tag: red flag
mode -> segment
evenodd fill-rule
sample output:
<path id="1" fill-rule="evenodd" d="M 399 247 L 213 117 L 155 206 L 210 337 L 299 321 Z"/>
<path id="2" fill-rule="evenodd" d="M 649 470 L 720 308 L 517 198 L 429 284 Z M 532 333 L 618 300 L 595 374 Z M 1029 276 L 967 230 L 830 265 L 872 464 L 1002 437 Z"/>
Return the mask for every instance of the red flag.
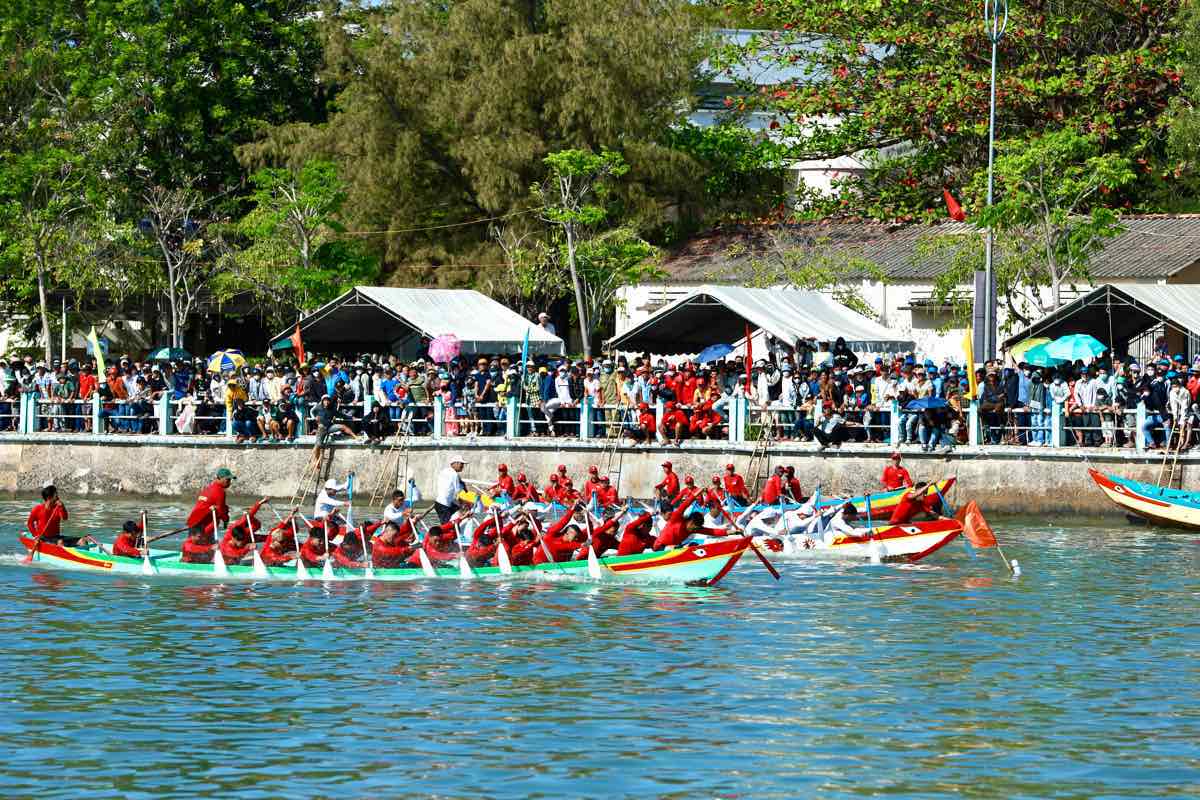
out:
<path id="1" fill-rule="evenodd" d="M 302 364 L 306 362 L 306 354 L 302 343 L 300 325 L 297 323 L 295 330 L 290 339 L 294 352 L 298 360 L 298 363 Z"/>
<path id="2" fill-rule="evenodd" d="M 949 215 L 954 220 L 960 222 L 965 221 L 966 217 L 965 213 L 959 203 L 949 191 L 948 188 L 943 188 L 943 195 Z"/>
<path id="3" fill-rule="evenodd" d="M 958 510 L 956 517 L 963 526 L 963 534 L 975 547 L 981 548 L 997 547 L 997 541 L 991 527 L 984 518 L 976 502 L 972 500 Z"/>
<path id="4" fill-rule="evenodd" d="M 748 397 L 751 392 L 751 372 L 753 360 L 753 356 L 750 325 L 746 324 L 745 329 L 746 348 L 747 352 L 745 364 L 745 392 Z"/>

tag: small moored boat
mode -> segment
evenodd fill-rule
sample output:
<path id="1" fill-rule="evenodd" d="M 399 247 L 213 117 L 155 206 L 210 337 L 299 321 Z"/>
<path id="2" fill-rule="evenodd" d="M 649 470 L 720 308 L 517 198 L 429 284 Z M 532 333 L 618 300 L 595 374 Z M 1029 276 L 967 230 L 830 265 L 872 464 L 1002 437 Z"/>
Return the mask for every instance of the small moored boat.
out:
<path id="1" fill-rule="evenodd" d="M 1089 468 L 1089 475 L 1109 499 L 1129 514 L 1159 525 L 1195 530 L 1200 530 L 1200 493 L 1162 487 L 1100 472 Z"/>

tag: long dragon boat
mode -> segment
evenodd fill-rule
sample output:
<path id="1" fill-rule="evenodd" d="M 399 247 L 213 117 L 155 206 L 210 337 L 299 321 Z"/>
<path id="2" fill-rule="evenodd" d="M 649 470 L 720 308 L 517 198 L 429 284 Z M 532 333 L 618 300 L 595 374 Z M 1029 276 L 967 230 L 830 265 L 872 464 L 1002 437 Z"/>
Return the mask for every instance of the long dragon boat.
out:
<path id="1" fill-rule="evenodd" d="M 892 510 L 899 502 L 908 488 L 904 488 L 844 498 L 820 496 L 816 505 L 820 509 L 829 509 L 852 503 L 861 514 L 868 512 L 868 498 L 871 513 L 881 515 Z M 731 511 L 742 513 L 750 509 L 757 511 L 782 508 L 784 511 L 799 510 L 802 504 L 786 503 L 769 506 L 761 503 L 743 506 L 731 502 L 727 504 Z M 932 495 L 940 492 L 944 498 L 956 482 L 955 476 L 929 483 L 924 490 L 924 495 Z"/>
<path id="2" fill-rule="evenodd" d="M 1096 471 L 1089 468 L 1089 475 L 1105 495 L 1119 507 L 1134 517 L 1160 525 L 1200 531 L 1200 493 L 1163 487 Z"/>
<path id="3" fill-rule="evenodd" d="M 179 551 L 151 549 L 144 559 L 115 556 L 97 547 L 70 547 L 44 542 L 38 543 L 28 535 L 19 535 L 20 542 L 31 555 L 32 563 L 45 567 L 134 576 L 166 576 L 204 580 L 293 582 L 299 579 L 330 581 L 371 581 L 394 582 L 430 579 L 484 579 L 539 578 L 589 580 L 616 583 L 658 583 L 714 586 L 728 573 L 751 545 L 752 537 L 742 537 L 629 556 L 599 557 L 597 566 L 584 560 L 511 567 L 511 573 L 502 572 L 499 567 L 447 567 L 360 570 L 340 568 L 309 568 L 193 563 L 181 561 Z"/>
<path id="4" fill-rule="evenodd" d="M 914 563 L 940 550 L 964 532 L 963 524 L 954 518 L 940 518 L 935 520 L 917 521 L 896 525 L 885 524 L 856 529 L 854 534 L 812 535 L 797 533 L 759 536 L 754 541 L 777 557 L 788 559 L 844 559 L 862 561 L 894 562 L 899 561 Z"/>

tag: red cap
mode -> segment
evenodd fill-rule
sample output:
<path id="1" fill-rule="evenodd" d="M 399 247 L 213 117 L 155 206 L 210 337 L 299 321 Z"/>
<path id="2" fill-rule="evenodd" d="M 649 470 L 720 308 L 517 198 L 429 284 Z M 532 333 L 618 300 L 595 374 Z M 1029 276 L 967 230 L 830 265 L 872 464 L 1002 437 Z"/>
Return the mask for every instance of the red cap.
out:
<path id="1" fill-rule="evenodd" d="M 564 464 L 560 464 L 557 468 L 558 472 L 562 473 L 566 473 L 567 469 L 565 465 Z"/>
<path id="2" fill-rule="evenodd" d="M 498 465 L 498 472 L 507 472 L 508 469 L 506 464 L 502 463 Z"/>
<path id="3" fill-rule="evenodd" d="M 552 483 L 557 483 L 558 481 L 558 477 L 557 475 L 552 473 L 549 478 L 549 482 Z"/>
<path id="4" fill-rule="evenodd" d="M 719 475 L 713 475 L 712 478 L 712 483 L 720 485 L 719 484 L 721 483 L 721 479 Z"/>
<path id="5" fill-rule="evenodd" d="M 693 476 L 688 473 L 685 477 L 685 484 L 694 484 L 695 480 Z"/>
<path id="6" fill-rule="evenodd" d="M 598 472 L 598 467 L 594 465 L 590 466 L 589 465 L 588 472 L 591 474 L 597 474 Z"/>
<path id="7" fill-rule="evenodd" d="M 607 475 L 604 475 L 600 476 L 600 481 L 603 482 L 609 482 L 610 480 L 609 476 Z"/>
<path id="8" fill-rule="evenodd" d="M 730 463 L 726 465 L 725 469 L 729 471 L 735 471 L 735 465 L 731 463 Z"/>
<path id="9" fill-rule="evenodd" d="M 890 458 L 895 460 L 896 459 L 900 459 L 902 458 L 901 454 L 898 450 L 892 452 Z"/>
<path id="10" fill-rule="evenodd" d="M 669 461 L 664 461 L 661 466 L 664 468 L 669 469 L 673 466 L 671 462 Z"/>
<path id="11" fill-rule="evenodd" d="M 527 480 L 525 473 L 519 472 L 516 477 L 517 482 L 522 482 Z"/>

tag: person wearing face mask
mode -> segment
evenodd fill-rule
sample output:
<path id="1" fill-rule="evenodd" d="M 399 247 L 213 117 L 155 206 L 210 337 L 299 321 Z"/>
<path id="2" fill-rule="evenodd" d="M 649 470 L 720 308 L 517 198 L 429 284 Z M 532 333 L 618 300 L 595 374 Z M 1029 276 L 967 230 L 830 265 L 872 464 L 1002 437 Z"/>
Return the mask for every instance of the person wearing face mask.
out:
<path id="1" fill-rule="evenodd" d="M 1191 397 L 1183 383 L 1183 377 L 1177 373 L 1169 373 L 1170 384 L 1167 407 L 1168 417 L 1166 437 L 1166 447 L 1182 451 L 1187 449 L 1189 445 L 1189 432 L 1187 422 L 1190 414 L 1191 404 Z M 1172 443 L 1172 431 L 1176 432 L 1177 440 Z"/>
<path id="2" fill-rule="evenodd" d="M 1145 416 L 1142 429 L 1148 451 L 1158 449 L 1158 443 L 1155 431 L 1161 427 L 1169 434 L 1169 425 L 1166 421 L 1165 416 L 1166 409 L 1164 400 L 1158 389 L 1157 383 L 1153 381 L 1141 385 L 1139 392 L 1139 399 L 1145 410 Z"/>
<path id="3" fill-rule="evenodd" d="M 1061 373 L 1055 373 L 1052 384 L 1048 388 L 1048 393 L 1051 404 L 1051 419 L 1055 413 L 1062 414 L 1070 398 L 1071 391 L 1069 386 L 1063 377 Z M 1055 442 L 1051 441 L 1051 445 L 1058 445 L 1062 442 Z"/>
<path id="4" fill-rule="evenodd" d="M 1031 427 L 1029 445 L 1034 447 L 1047 446 L 1050 442 L 1050 432 L 1049 427 L 1051 423 L 1050 403 L 1047 388 L 1043 382 L 1041 374 L 1035 370 L 1029 370 L 1026 365 L 1026 370 L 1029 374 L 1028 397 L 1026 403 Z"/>

